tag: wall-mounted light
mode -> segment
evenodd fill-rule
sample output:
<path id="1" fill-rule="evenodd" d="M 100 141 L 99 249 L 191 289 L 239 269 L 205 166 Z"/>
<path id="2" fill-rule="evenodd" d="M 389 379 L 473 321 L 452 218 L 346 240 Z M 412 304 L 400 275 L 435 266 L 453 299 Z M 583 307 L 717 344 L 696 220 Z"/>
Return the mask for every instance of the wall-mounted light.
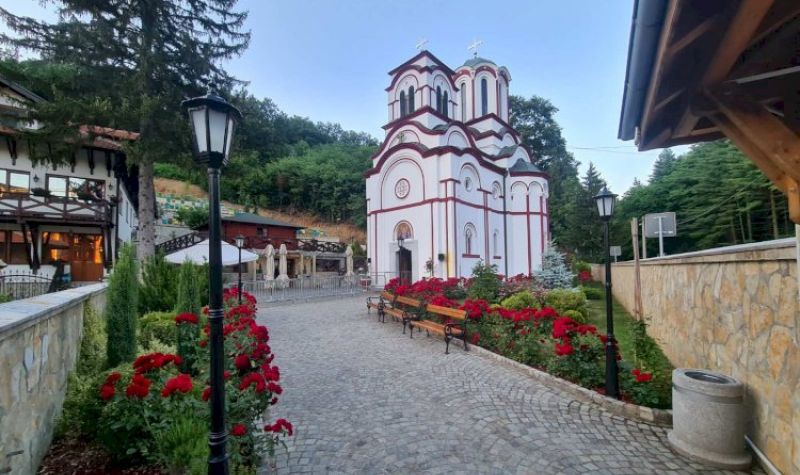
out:
<path id="1" fill-rule="evenodd" d="M 114 187 L 113 183 L 110 183 L 109 186 L 109 190 L 113 190 L 114 188 Z"/>
<path id="2" fill-rule="evenodd" d="M 33 177 L 33 181 L 34 183 L 38 183 L 40 180 L 40 179 L 36 173 Z"/>

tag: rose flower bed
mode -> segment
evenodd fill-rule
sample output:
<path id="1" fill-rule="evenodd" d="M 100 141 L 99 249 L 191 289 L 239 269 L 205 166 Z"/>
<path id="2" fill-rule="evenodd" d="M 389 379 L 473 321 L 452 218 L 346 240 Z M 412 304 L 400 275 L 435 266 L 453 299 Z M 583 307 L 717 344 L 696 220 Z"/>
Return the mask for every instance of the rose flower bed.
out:
<path id="1" fill-rule="evenodd" d="M 140 355 L 132 364 L 119 366 L 107 374 L 97 393 L 102 402 L 97 423 L 97 439 L 113 454 L 129 459 L 146 460 L 180 473 L 203 471 L 207 457 L 207 438 L 210 414 L 208 401 L 211 391 L 209 380 L 208 324 L 203 325 L 204 317 L 190 313 L 181 313 L 174 318 L 182 355 L 157 352 Z M 292 435 L 292 425 L 282 418 L 271 424 L 261 420 L 268 408 L 278 402 L 278 397 L 282 392 L 279 368 L 272 364 L 274 357 L 268 344 L 269 334 L 267 328 L 255 323 L 256 301 L 250 294 L 242 294 L 246 302 L 239 306 L 237 291 L 225 290 L 224 350 L 225 362 L 226 421 L 229 429 L 228 450 L 233 473 L 252 473 L 265 455 L 272 455 L 284 436 Z"/>
<path id="2" fill-rule="evenodd" d="M 465 310 L 469 321 L 467 328 L 468 342 L 593 390 L 603 393 L 605 377 L 605 343 L 608 338 L 593 325 L 583 323 L 578 299 L 574 298 L 570 289 L 536 290 L 531 277 L 518 276 L 508 279 L 481 269 L 474 279 L 425 279 L 409 285 L 393 278 L 384 289 L 393 294 L 424 300 L 426 303 Z M 666 398 L 662 394 L 664 389 L 654 384 L 652 374 L 641 368 L 634 368 L 622 358 L 617 347 L 617 357 L 620 362 L 620 383 L 623 400 L 651 407 L 664 407 Z M 500 305 L 483 298 L 471 298 L 473 287 L 479 284 L 481 294 L 494 297 L 495 302 L 505 296 Z M 436 319 L 435 315 L 421 315 L 427 319 Z M 547 302 L 563 309 L 560 313 Z M 565 302 L 577 301 L 578 305 Z"/>

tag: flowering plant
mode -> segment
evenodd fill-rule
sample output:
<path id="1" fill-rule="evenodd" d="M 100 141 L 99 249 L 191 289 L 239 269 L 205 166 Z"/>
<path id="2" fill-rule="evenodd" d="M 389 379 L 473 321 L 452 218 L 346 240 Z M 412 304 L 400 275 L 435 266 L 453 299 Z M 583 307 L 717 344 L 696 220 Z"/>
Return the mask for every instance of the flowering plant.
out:
<path id="1" fill-rule="evenodd" d="M 145 457 L 157 463 L 155 441 L 161 432 L 183 420 L 190 414 L 207 422 L 210 416 L 208 401 L 211 393 L 207 372 L 209 357 L 205 336 L 211 332 L 209 326 L 205 325 L 202 339 L 199 332 L 187 333 L 199 362 L 194 373 L 180 372 L 185 358 L 176 354 L 152 353 L 139 356 L 134 362 L 109 373 L 99 388 L 98 395 L 103 404 L 99 435 L 100 440 L 114 453 L 130 457 Z M 225 292 L 224 342 L 225 368 L 224 374 L 227 416 L 230 426 L 230 456 L 233 465 L 239 467 L 255 467 L 263 454 L 274 455 L 274 447 L 293 432 L 291 424 L 282 419 L 273 424 L 264 426 L 260 420 L 268 407 L 277 403 L 282 391 L 279 368 L 272 364 L 274 357 L 268 344 L 269 333 L 267 328 L 255 322 L 255 298 L 243 292 L 243 305 L 238 305 L 238 294 L 234 291 Z M 197 329 L 199 320 L 195 314 L 180 314 L 175 319 L 178 329 Z"/>

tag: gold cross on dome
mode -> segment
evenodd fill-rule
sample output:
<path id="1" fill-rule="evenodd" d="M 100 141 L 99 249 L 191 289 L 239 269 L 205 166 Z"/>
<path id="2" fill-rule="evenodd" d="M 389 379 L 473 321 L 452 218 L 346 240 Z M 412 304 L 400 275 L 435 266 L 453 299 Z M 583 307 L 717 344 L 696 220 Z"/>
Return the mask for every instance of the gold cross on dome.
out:
<path id="1" fill-rule="evenodd" d="M 417 50 L 421 50 L 420 51 L 425 49 L 425 46 L 428 42 L 429 41 L 425 38 L 420 38 L 416 44 L 415 46 Z"/>
<path id="2" fill-rule="evenodd" d="M 468 46 L 468 50 L 472 51 L 475 58 L 478 56 L 478 47 L 482 45 L 483 44 L 482 40 L 476 39 L 472 40 L 474 41 Z"/>

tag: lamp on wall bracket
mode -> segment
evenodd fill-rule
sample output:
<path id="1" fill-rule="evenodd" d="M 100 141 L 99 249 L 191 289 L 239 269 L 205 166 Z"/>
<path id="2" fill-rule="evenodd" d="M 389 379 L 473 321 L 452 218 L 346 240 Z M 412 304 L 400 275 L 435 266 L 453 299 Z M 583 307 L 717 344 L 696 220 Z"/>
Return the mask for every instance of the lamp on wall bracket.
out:
<path id="1" fill-rule="evenodd" d="M 39 179 L 38 175 L 34 174 L 33 178 L 33 182 L 36 183 L 38 183 L 40 181 L 40 177 Z"/>

